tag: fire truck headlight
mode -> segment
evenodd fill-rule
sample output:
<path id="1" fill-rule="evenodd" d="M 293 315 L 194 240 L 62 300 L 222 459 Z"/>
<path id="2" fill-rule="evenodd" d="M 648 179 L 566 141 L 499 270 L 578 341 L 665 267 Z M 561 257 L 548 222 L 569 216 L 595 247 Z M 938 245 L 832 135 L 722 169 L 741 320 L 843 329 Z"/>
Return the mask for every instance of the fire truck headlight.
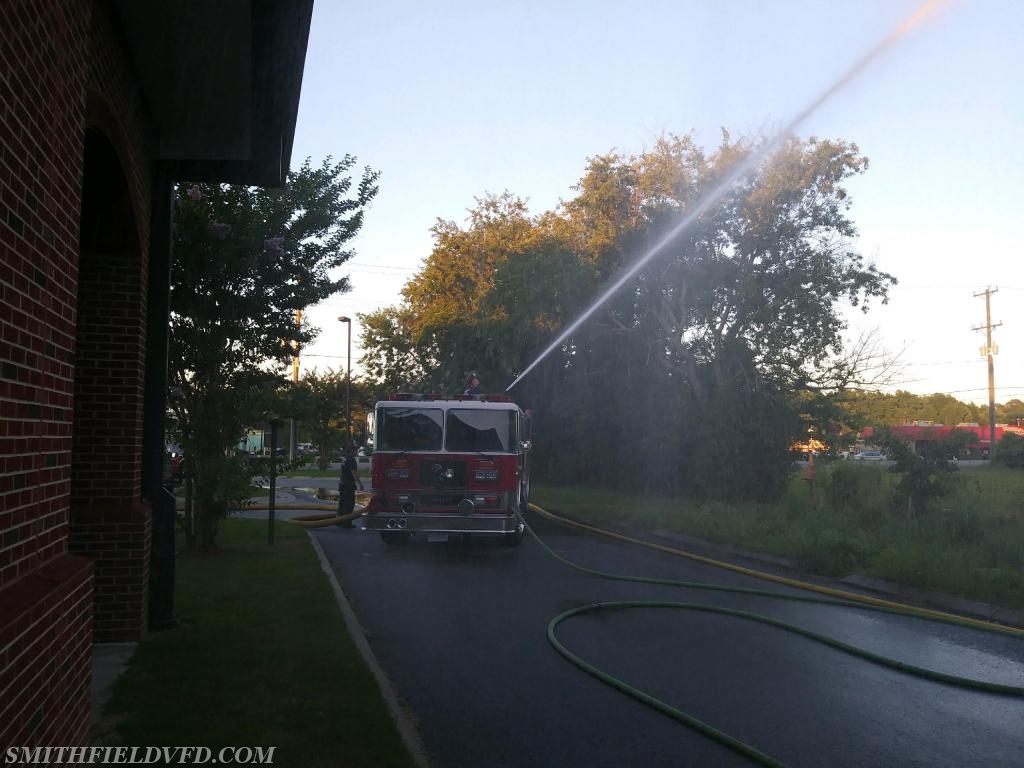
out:
<path id="1" fill-rule="evenodd" d="M 498 469 L 476 469 L 474 472 L 473 477 L 475 481 L 484 482 L 492 482 L 498 480 Z"/>
<path id="2" fill-rule="evenodd" d="M 386 472 L 386 478 L 394 480 L 407 480 L 410 476 L 410 471 L 407 469 L 388 469 Z"/>

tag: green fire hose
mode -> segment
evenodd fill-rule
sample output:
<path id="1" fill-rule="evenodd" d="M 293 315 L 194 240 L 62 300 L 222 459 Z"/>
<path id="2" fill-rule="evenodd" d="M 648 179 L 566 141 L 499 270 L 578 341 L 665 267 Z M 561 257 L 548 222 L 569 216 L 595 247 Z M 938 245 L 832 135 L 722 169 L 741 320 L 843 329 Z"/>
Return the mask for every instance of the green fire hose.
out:
<path id="1" fill-rule="evenodd" d="M 935 671 L 902 662 L 764 615 L 706 604 L 657 600 L 639 601 L 597 603 L 568 610 L 552 618 L 547 627 L 548 640 L 557 652 L 577 667 L 604 683 L 763 766 L 782 767 L 782 762 L 604 671 L 573 653 L 557 637 L 557 628 L 569 619 L 590 613 L 643 609 L 672 609 L 716 613 L 769 625 L 807 638 L 856 657 L 901 672 L 948 685 L 989 693 L 1024 698 L 1024 687 L 967 678 Z M 712 583 L 675 580 L 612 573 L 579 565 L 554 552 L 523 519 L 527 531 L 550 556 L 573 570 L 603 579 L 688 588 L 826 605 L 855 608 L 964 626 L 983 631 L 1024 638 L 1024 630 L 851 593 L 738 566 L 673 548 L 650 543 L 555 515 L 531 503 L 530 509 L 553 521 L 614 539 L 644 546 L 743 574 L 829 596 L 792 595 L 769 590 L 735 587 Z"/>

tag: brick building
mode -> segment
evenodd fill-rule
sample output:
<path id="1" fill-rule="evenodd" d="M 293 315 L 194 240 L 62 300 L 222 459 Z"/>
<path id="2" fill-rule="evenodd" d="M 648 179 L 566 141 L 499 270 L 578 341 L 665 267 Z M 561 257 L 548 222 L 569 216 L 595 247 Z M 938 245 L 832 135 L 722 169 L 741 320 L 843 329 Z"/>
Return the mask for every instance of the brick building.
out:
<path id="1" fill-rule="evenodd" d="M 0 33 L 0 755 L 11 745 L 80 746 L 88 741 L 91 643 L 139 638 L 149 625 L 169 624 L 173 617 L 174 500 L 162 488 L 166 372 L 166 339 L 173 182 L 181 180 L 277 185 L 289 164 L 313 0 L 237 0 L 162 2 L 155 0 L 5 0 Z"/>

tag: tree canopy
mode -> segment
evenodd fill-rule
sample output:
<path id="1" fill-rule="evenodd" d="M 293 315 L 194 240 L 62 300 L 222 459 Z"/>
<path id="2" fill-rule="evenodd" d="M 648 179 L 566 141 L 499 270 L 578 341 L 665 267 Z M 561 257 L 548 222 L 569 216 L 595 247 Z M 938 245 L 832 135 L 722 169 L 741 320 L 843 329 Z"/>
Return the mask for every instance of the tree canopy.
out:
<path id="1" fill-rule="evenodd" d="M 348 155 L 337 162 L 329 158 L 317 167 L 308 161 L 289 174 L 282 189 L 271 189 L 219 184 L 179 184 L 176 193 L 170 307 L 169 380 L 175 394 L 171 399 L 195 484 L 196 536 L 201 547 L 211 544 L 215 520 L 225 507 L 225 474 L 235 470 L 224 461 L 227 450 L 237 445 L 245 418 L 274 417 L 264 395 L 281 384 L 276 373 L 298 346 L 313 339 L 317 329 L 295 321 L 296 311 L 350 288 L 348 278 L 336 271 L 353 255 L 348 245 L 362 225 L 365 208 L 377 193 L 378 174 L 365 168 L 355 183 L 350 175 L 356 160 Z"/>
<path id="2" fill-rule="evenodd" d="M 527 377 L 515 392 L 537 413 L 538 447 L 551 449 L 544 466 L 577 479 L 618 478 L 640 476 L 647 487 L 754 496 L 776 493 L 782 486 L 789 443 L 807 427 L 799 417 L 808 400 L 827 396 L 858 379 L 863 361 L 844 346 L 843 303 L 867 309 L 873 301 L 885 301 L 894 279 L 865 261 L 852 245 L 856 233 L 845 183 L 869 165 L 854 143 L 794 138 L 727 192 L 723 199 L 678 236 Z M 613 280 L 651 248 L 751 151 L 753 143 L 724 135 L 718 147 L 707 153 L 689 137 L 667 136 L 636 157 L 612 153 L 591 158 L 571 200 L 541 215 L 530 215 L 524 202 L 509 193 L 479 199 L 465 226 L 439 221 L 434 230 L 435 245 L 422 270 L 406 285 L 400 305 L 366 316 L 364 366 L 379 378 L 414 386 L 453 387 L 470 369 L 480 372 L 486 390 L 502 389 Z M 554 446 L 587 446 L 586 456 Z"/>

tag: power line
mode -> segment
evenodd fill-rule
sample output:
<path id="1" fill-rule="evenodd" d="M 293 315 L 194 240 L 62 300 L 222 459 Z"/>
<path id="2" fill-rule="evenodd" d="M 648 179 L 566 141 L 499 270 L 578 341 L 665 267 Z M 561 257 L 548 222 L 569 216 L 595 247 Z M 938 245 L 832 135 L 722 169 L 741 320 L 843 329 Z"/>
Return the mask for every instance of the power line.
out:
<path id="1" fill-rule="evenodd" d="M 986 391 L 988 387 L 978 387 L 969 389 L 955 390 L 938 393 L 935 394 L 951 394 Z M 1006 386 L 1002 387 L 996 387 L 994 391 L 1017 391 L 1024 392 L 1024 386 Z"/>
<path id="2" fill-rule="evenodd" d="M 413 272 L 418 271 L 417 268 L 411 267 L 405 267 L 394 265 L 379 264 L 360 262 L 351 262 L 345 265 L 349 267 L 368 268 L 409 272 Z"/>
<path id="3" fill-rule="evenodd" d="M 384 303 L 383 301 L 376 301 L 372 299 L 340 298 L 332 298 L 325 300 L 314 306 L 318 308 L 326 308 L 351 305 L 360 305 L 377 307 Z"/>
<path id="4" fill-rule="evenodd" d="M 317 354 L 303 354 L 302 357 L 305 358 L 317 358 L 340 359 L 345 359 L 348 357 L 345 355 Z M 354 346 L 354 351 L 359 352 L 364 351 L 361 347 Z"/>
<path id="5" fill-rule="evenodd" d="M 974 392 L 983 392 L 987 390 L 987 387 L 931 392 L 926 395 L 918 395 L 914 393 L 906 393 L 916 397 L 927 397 L 931 395 L 950 395 Z M 895 397 L 897 392 L 886 392 L 875 390 L 852 390 L 860 396 Z M 996 387 L 996 391 L 1007 393 L 1024 393 L 1024 386 L 1006 386 L 1002 387 Z M 913 383 L 926 380 L 922 379 L 905 383 Z"/>
<path id="6" fill-rule="evenodd" d="M 970 362 L 977 362 L 977 359 L 972 359 L 968 360 L 940 360 L 933 362 L 904 362 L 903 366 L 916 368 L 923 366 L 966 366 Z"/>
<path id="7" fill-rule="evenodd" d="M 347 271 L 359 274 L 371 274 L 381 276 L 398 278 L 402 278 L 409 273 L 403 272 L 393 272 L 379 269 L 356 267 L 350 267 Z"/>

